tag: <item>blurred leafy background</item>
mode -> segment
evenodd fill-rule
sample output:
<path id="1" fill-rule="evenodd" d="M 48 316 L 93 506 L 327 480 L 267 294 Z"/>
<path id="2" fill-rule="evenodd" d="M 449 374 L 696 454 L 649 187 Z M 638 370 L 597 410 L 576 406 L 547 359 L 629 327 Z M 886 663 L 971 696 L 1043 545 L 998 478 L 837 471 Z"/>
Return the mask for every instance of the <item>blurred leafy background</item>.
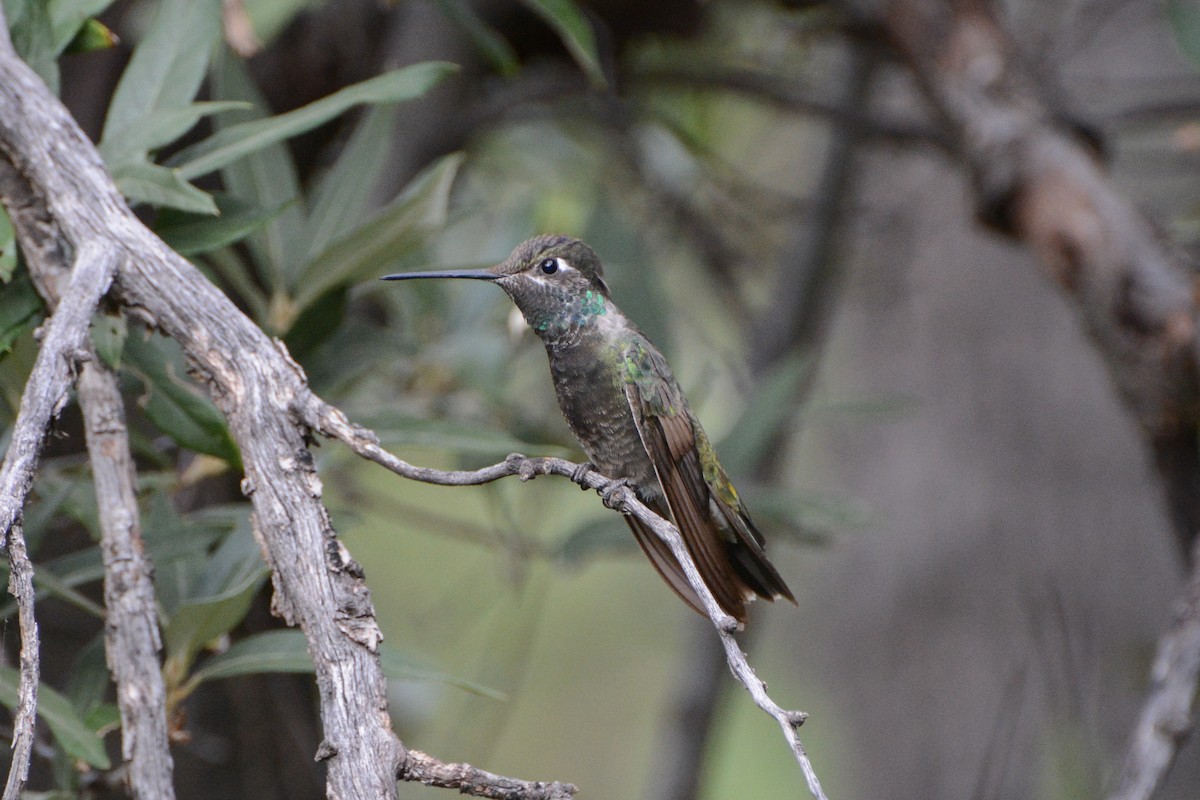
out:
<path id="1" fill-rule="evenodd" d="M 662 346 L 765 531 L 802 608 L 768 608 L 754 621 L 753 660 L 782 704 L 812 713 L 804 738 L 831 796 L 1088 797 L 1122 737 L 1098 706 L 1132 707 L 1177 571 L 1144 455 L 1068 311 L 1046 291 L 1026 257 L 970 232 L 953 168 L 938 155 L 937 134 L 904 79 L 837 4 L 795 2 L 467 0 L 249 0 L 223 6 L 214 0 L 3 0 L 16 45 L 92 135 L 121 189 L 162 238 L 193 261 L 302 364 L 316 389 L 412 463 L 477 467 L 516 452 L 581 457 L 556 410 L 540 345 L 517 325 L 506 298 L 488 286 L 379 285 L 376 276 L 424 265 L 492 264 L 534 231 L 581 236 L 601 254 L 616 301 Z M 453 489 L 405 483 L 329 445 L 315 450 L 336 526 L 367 574 L 386 639 L 394 728 L 408 745 L 508 775 L 574 781 L 593 797 L 692 797 L 667 775 L 674 735 L 693 736 L 702 759 L 695 797 L 796 797 L 803 784 L 773 725 L 739 693 L 717 694 L 713 726 L 680 724 L 678 694 L 712 665 L 711 635 L 652 575 L 620 520 L 564 480 Z M 156 565 L 180 797 L 321 797 L 324 788 L 312 755 L 319 738 L 302 642 L 269 617 L 269 586 L 237 487 L 240 460 L 222 420 L 171 343 L 112 312 L 96 315 L 95 348 L 122 376 L 140 472 L 145 538 Z M 1189 246 L 1196 245 L 1195 150 L 1187 145 L 1195 99 L 1196 5 L 1179 0 L 1130 20 L 1087 21 L 1102 3 L 1005 5 L 1015 31 L 1113 133 L 1119 178 Z M 101 640 L 98 534 L 78 411 L 68 409 L 44 465 L 25 527 L 35 556 L 46 658 L 48 736 L 34 785 L 52 796 L 108 796 L 117 735 Z M 0 219 L 0 414 L 9 426 L 37 349 L 31 333 L 44 314 Z M 1195 766 L 1175 773 L 1180 798 L 1198 786 Z M 1152 100 L 1177 100 L 1183 113 L 1154 113 Z M 0 672 L 0 703 L 11 702 L 12 673 Z M 401 797 L 434 797 L 436 791 L 402 785 Z"/>

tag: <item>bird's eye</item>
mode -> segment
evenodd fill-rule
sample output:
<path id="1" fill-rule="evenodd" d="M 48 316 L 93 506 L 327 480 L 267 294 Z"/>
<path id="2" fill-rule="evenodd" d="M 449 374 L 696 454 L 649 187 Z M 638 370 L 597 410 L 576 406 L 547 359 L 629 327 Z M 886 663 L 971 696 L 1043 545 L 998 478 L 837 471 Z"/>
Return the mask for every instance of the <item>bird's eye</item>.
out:
<path id="1" fill-rule="evenodd" d="M 557 259 L 547 258 L 541 262 L 539 266 L 542 272 L 548 275 L 553 274 L 558 270 L 558 266 Z"/>

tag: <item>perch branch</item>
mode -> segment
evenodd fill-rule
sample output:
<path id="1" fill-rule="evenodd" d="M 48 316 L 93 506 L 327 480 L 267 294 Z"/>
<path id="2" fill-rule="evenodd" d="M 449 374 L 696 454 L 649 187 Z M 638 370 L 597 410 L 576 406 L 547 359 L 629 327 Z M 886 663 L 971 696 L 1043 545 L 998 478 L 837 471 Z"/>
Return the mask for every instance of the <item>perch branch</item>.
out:
<path id="1" fill-rule="evenodd" d="M 1197 687 L 1197 676 L 1200 671 L 1200 553 L 1193 556 L 1193 570 L 1171 627 L 1159 641 L 1150 676 L 1150 687 L 1131 735 L 1126 758 L 1114 793 L 1109 796 L 1109 800 L 1150 800 L 1162 782 L 1182 743 L 1192 730 L 1191 711 Z"/>
<path id="2" fill-rule="evenodd" d="M 472 471 L 450 471 L 414 466 L 386 451 L 379 445 L 377 436 L 368 429 L 352 424 L 341 411 L 309 393 L 297 407 L 299 415 L 308 426 L 322 435 L 341 441 L 357 454 L 409 479 L 427 483 L 452 486 L 478 485 L 511 476 L 527 481 L 541 475 L 554 474 L 576 480 L 582 487 L 599 491 L 608 490 L 615 483 L 594 470 L 581 471 L 578 464 L 559 458 L 529 458 L 516 454 L 510 455 L 505 461 Z M 751 695 L 755 703 L 778 723 L 815 799 L 826 800 L 819 780 L 798 735 L 798 728 L 808 716 L 802 712 L 784 710 L 770 698 L 763 682 L 753 671 L 733 634 L 738 622 L 721 609 L 700 575 L 675 526 L 646 507 L 626 485 L 612 495 L 620 511 L 634 516 L 651 528 L 671 549 L 720 637 L 730 670 Z"/>
<path id="3" fill-rule="evenodd" d="M 556 782 L 536 782 L 520 780 L 492 774 L 463 763 L 444 763 L 420 751 L 409 749 L 398 775 L 401 780 L 442 788 L 457 789 L 461 794 L 498 800 L 570 800 L 577 791 L 575 785 Z"/>

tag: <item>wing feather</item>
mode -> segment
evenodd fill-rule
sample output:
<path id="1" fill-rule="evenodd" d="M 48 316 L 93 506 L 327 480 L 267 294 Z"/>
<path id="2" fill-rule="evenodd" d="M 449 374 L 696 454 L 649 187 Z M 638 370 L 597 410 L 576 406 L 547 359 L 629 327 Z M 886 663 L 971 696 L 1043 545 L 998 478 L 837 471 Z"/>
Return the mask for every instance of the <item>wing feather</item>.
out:
<path id="1" fill-rule="evenodd" d="M 709 515 L 709 495 L 701 474 L 695 481 L 699 468 L 696 462 L 694 431 L 682 397 L 663 398 L 656 396 L 646 403 L 639 383 L 626 383 L 626 394 L 639 433 L 653 464 L 670 513 L 703 579 L 721 607 L 741 622 L 746 620 L 745 601 L 750 592 L 733 569 L 724 541 Z M 675 573 L 682 578 L 682 569 L 667 549 Z M 657 385 L 659 392 L 670 391 L 670 387 Z"/>

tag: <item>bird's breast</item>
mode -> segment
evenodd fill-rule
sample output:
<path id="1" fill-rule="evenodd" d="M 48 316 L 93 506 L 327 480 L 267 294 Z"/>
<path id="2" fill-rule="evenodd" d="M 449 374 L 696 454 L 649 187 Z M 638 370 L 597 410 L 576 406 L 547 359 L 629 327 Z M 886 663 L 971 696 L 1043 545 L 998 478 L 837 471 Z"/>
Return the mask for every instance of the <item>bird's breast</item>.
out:
<path id="1" fill-rule="evenodd" d="M 614 360 L 605 358 L 603 352 L 591 358 L 578 353 L 558 353 L 548 350 L 555 389 L 560 408 L 572 432 L 595 467 L 607 477 L 628 480 L 647 501 L 660 493 L 653 466 L 642 442 Z"/>

